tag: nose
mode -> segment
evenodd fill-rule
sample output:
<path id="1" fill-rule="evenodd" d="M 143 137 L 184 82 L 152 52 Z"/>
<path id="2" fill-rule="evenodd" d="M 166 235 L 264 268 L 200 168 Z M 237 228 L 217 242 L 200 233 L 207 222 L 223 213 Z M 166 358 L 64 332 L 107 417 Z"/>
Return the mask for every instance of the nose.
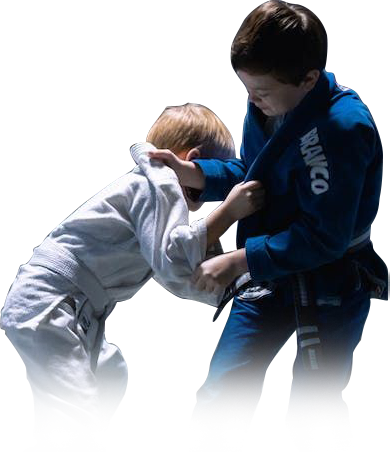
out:
<path id="1" fill-rule="evenodd" d="M 256 95 L 249 93 L 249 101 L 255 105 L 262 104 L 263 102 L 262 98 L 257 95 Z"/>

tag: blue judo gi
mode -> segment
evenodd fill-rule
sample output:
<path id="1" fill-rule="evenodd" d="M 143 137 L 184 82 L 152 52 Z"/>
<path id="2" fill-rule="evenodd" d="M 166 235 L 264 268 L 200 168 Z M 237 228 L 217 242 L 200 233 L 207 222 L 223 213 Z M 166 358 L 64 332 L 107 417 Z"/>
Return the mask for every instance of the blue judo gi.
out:
<path id="1" fill-rule="evenodd" d="M 271 289 L 260 291 L 262 298 L 238 297 L 234 299 L 230 315 L 212 360 L 207 380 L 199 392 L 195 415 L 215 413 L 215 408 L 226 417 L 230 414 L 237 420 L 249 420 L 257 405 L 267 367 L 280 349 L 297 328 L 293 298 L 299 291 L 303 305 L 309 296 L 317 307 L 315 325 L 301 329 L 303 333 L 315 330 L 321 345 L 321 366 L 311 373 L 304 364 L 300 346 L 295 361 L 290 406 L 304 394 L 311 403 L 311 410 L 320 410 L 319 393 L 332 405 L 342 405 L 341 392 L 349 382 L 353 352 L 360 339 L 369 310 L 370 298 L 388 299 L 388 274 L 386 266 L 374 250 L 370 237 L 370 228 L 378 209 L 381 186 L 383 160 L 381 142 L 373 119 L 368 109 L 354 91 L 338 84 L 333 74 L 323 71 L 316 85 L 293 111 L 288 113 L 279 129 L 269 137 L 265 131 L 266 116 L 253 104 L 249 103 L 244 124 L 241 158 L 227 161 L 211 160 L 196 160 L 205 175 L 206 184 L 201 196 L 202 201 L 223 200 L 234 185 L 244 180 L 261 180 L 266 192 L 266 207 L 238 223 L 237 248 L 245 247 L 250 274 L 255 282 Z"/>

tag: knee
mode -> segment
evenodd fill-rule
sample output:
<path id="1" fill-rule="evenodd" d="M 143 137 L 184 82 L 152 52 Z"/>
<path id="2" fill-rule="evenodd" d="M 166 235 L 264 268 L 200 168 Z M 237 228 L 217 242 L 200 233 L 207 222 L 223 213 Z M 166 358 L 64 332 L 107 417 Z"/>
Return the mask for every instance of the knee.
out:
<path id="1" fill-rule="evenodd" d="M 19 323 L 12 318 L 9 314 L 5 307 L 3 309 L 1 315 L 0 323 L 0 327 L 5 333 L 8 338 L 12 341 L 11 339 L 15 334 L 17 335 L 20 329 L 20 327 Z"/>
<path id="2" fill-rule="evenodd" d="M 242 372 L 233 371 L 220 374 L 217 378 L 215 375 L 210 375 L 204 384 L 197 393 L 197 411 L 203 413 L 207 412 L 220 417 L 231 416 L 232 412 L 238 417 L 247 417 L 248 413 L 254 412 L 261 395 L 265 372 Z"/>
<path id="3" fill-rule="evenodd" d="M 226 385 L 222 381 L 218 381 L 207 379 L 205 383 L 202 386 L 197 392 L 196 397 L 197 402 L 196 411 L 211 410 L 215 407 L 221 407 L 227 404 L 227 400 L 232 398 L 233 394 L 238 393 L 238 388 Z"/>
<path id="4" fill-rule="evenodd" d="M 121 398 L 123 396 L 127 386 L 128 380 L 128 368 L 121 352 L 118 347 L 103 340 L 103 344 L 100 351 L 95 372 L 96 377 L 99 383 L 101 390 L 104 390 L 112 395 L 116 394 L 116 396 Z"/>
<path id="5" fill-rule="evenodd" d="M 0 324 L 0 328 L 5 331 L 6 335 L 8 330 L 12 329 L 15 325 L 15 321 L 12 317 L 7 305 L 7 300 L 4 306 L 1 311 Z"/>

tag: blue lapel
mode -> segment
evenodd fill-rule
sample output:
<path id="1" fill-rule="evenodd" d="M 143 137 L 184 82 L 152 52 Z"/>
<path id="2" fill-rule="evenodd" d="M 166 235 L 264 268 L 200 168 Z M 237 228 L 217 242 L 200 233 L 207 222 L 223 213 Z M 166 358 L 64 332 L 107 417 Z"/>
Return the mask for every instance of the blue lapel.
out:
<path id="1" fill-rule="evenodd" d="M 323 71 L 316 85 L 293 111 L 287 114 L 285 120 L 279 129 L 265 144 L 249 168 L 244 181 L 255 180 L 265 181 L 270 172 L 293 139 L 303 134 L 313 118 L 329 109 L 331 97 L 330 93 L 333 89 L 334 83 L 334 76 Z M 246 238 L 255 236 L 259 234 L 260 227 L 259 223 L 260 219 L 259 212 L 255 212 L 254 214 L 239 221 L 237 232 L 237 248 L 245 246 Z"/>

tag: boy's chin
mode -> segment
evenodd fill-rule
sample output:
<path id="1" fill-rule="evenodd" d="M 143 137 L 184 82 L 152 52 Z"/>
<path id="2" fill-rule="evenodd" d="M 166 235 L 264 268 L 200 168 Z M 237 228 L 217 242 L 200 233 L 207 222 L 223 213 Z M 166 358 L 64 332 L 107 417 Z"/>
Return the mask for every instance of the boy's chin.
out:
<path id="1" fill-rule="evenodd" d="M 195 200 L 199 198 L 201 191 L 187 187 L 182 187 L 184 196 L 186 200 L 187 204 L 188 207 L 190 211 L 194 212 L 200 209 L 200 208 L 203 204 L 203 202 L 199 202 Z"/>
<path id="2" fill-rule="evenodd" d="M 187 200 L 187 204 L 190 211 L 193 212 L 194 212 L 200 209 L 203 204 L 203 202 L 194 202 L 190 200 Z"/>

